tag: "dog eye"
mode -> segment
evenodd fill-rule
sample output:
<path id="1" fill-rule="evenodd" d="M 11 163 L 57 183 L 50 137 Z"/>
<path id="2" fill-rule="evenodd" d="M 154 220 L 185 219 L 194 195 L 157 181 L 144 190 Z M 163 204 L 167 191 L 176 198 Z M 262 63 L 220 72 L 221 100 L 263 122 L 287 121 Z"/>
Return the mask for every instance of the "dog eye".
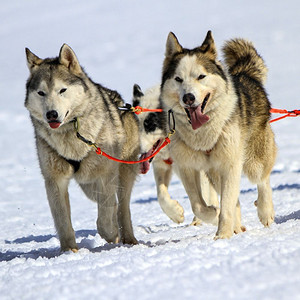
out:
<path id="1" fill-rule="evenodd" d="M 38 93 L 37 91 L 38 95 L 42 96 L 43 98 L 46 94 L 42 91 L 38 91 Z"/>
<path id="2" fill-rule="evenodd" d="M 61 94 L 63 94 L 67 89 L 66 88 L 62 88 L 59 92 Z"/>
<path id="3" fill-rule="evenodd" d="M 205 78 L 207 76 L 205 75 L 201 74 L 203 75 L 199 75 L 198 80 L 201 80 Z"/>
<path id="4" fill-rule="evenodd" d="M 184 82 L 183 81 L 183 79 L 181 79 L 181 78 L 177 76 L 176 78 L 175 76 L 175 81 L 179 82 L 180 83 Z"/>

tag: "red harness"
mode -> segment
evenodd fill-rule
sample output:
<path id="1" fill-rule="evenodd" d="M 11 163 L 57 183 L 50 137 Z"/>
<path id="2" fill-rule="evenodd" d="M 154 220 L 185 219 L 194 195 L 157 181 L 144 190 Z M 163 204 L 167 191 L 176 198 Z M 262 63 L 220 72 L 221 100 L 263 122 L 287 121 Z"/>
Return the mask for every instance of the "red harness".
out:
<path id="1" fill-rule="evenodd" d="M 90 146 L 95 148 L 95 150 L 96 154 L 104 156 L 114 161 L 127 164 L 135 164 L 144 162 L 149 160 L 155 156 L 166 146 L 171 142 L 170 138 L 175 132 L 175 128 L 170 130 L 170 131 L 167 137 L 165 137 L 164 141 L 156 151 L 149 156 L 137 161 L 132 161 L 122 160 L 111 156 L 105 152 L 101 150 L 101 148 L 97 146 L 97 144 L 89 140 L 88 140 L 79 133 L 79 123 L 77 118 L 75 118 L 74 121 L 74 126 L 76 133 L 77 138 L 79 139 Z"/>
<path id="2" fill-rule="evenodd" d="M 286 111 L 288 110 L 280 109 L 271 109 L 270 112 L 273 113 L 285 114 L 285 115 L 274 119 L 270 121 L 270 123 L 283 119 L 287 117 L 296 117 L 300 115 L 300 110 Z"/>

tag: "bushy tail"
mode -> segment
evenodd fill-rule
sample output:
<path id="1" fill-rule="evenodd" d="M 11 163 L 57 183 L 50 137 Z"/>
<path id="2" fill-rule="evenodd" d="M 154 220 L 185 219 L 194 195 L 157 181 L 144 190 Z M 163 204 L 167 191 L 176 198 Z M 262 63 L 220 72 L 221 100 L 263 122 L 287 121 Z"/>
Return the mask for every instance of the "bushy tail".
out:
<path id="1" fill-rule="evenodd" d="M 237 75 L 243 73 L 256 80 L 263 84 L 266 80 L 267 76 L 267 68 L 261 56 L 257 52 L 252 43 L 246 40 L 242 39 L 233 39 L 226 42 L 222 49 L 224 56 L 225 62 L 229 69 L 229 73 L 232 75 Z"/>

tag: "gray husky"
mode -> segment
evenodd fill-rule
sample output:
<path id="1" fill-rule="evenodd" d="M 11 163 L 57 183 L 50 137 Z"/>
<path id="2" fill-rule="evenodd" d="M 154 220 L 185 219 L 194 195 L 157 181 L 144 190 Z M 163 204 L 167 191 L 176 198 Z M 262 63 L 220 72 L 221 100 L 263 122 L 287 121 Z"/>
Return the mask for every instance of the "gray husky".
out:
<path id="1" fill-rule="evenodd" d="M 170 33 L 167 39 L 161 86 L 161 99 L 166 110 L 172 109 L 175 115 L 176 123 L 176 133 L 172 136 L 169 148 L 171 156 L 178 168 L 179 175 L 191 202 L 194 214 L 201 219 L 207 222 L 214 222 L 218 217 L 218 228 L 215 239 L 229 238 L 234 234 L 245 230 L 241 223 L 239 196 L 240 179 L 243 171 L 250 180 L 258 185 L 258 198 L 256 202 L 259 219 L 264 226 L 270 226 L 274 219 L 274 212 L 272 200 L 272 192 L 269 181 L 276 155 L 276 147 L 273 133 L 269 124 L 270 114 L 270 104 L 263 86 L 266 78 L 267 70 L 263 60 L 254 47 L 252 43 L 242 39 L 234 39 L 226 42 L 223 48 L 224 64 L 218 61 L 216 47 L 210 30 L 202 45 L 193 49 L 187 49 L 182 47 L 174 34 Z M 220 195 L 220 209 L 213 205 L 207 205 L 203 197 L 198 179 L 201 169 L 206 173 Z"/>
<path id="2" fill-rule="evenodd" d="M 118 93 L 93 82 L 82 69 L 74 52 L 68 45 L 64 44 L 61 48 L 58 57 L 51 59 L 41 59 L 26 48 L 27 62 L 30 74 L 26 87 L 27 91 L 25 105 L 29 111 L 34 128 L 38 155 L 41 171 L 44 177 L 48 200 L 60 242 L 62 251 L 78 251 L 71 222 L 70 206 L 68 192 L 69 181 L 73 178 L 77 181 L 87 197 L 97 202 L 98 206 L 97 228 L 99 233 L 107 242 L 136 244 L 131 221 L 130 210 L 130 196 L 137 172 L 138 165 L 126 165 L 117 163 L 102 156 L 98 156 L 91 146 L 77 138 L 74 124 L 81 136 L 87 140 L 97 144 L 102 150 L 111 155 L 126 160 L 136 160 L 139 153 L 139 144 L 137 119 L 133 114 L 119 111 L 118 107 L 124 105 L 123 101 Z"/>

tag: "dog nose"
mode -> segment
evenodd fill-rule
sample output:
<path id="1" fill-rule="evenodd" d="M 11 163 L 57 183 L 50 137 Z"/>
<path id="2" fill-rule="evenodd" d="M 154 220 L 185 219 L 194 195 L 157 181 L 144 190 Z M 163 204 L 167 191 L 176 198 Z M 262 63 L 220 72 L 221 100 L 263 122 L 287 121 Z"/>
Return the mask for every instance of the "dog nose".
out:
<path id="1" fill-rule="evenodd" d="M 183 98 L 183 102 L 188 105 L 191 106 L 195 101 L 195 97 L 192 93 L 188 93 L 184 95 Z"/>
<path id="2" fill-rule="evenodd" d="M 46 116 L 49 121 L 54 120 L 56 120 L 58 118 L 58 114 L 57 111 L 53 110 L 49 111 L 46 113 Z"/>

